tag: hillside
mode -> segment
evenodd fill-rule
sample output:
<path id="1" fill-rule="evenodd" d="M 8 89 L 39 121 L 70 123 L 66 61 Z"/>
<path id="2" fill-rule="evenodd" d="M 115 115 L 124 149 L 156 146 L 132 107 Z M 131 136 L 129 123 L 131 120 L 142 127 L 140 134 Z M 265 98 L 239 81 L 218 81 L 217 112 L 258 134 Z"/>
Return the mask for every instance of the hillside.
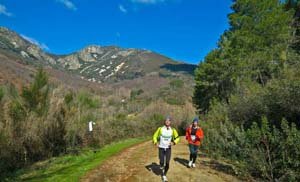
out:
<path id="1" fill-rule="evenodd" d="M 0 177 L 6 177 L 17 170 L 38 161 L 65 154 L 69 154 L 87 147 L 93 147 L 100 148 L 107 144 L 129 138 L 149 136 L 168 114 L 174 117 L 174 126 L 179 127 L 181 132 L 195 112 L 192 102 L 193 86 L 193 72 L 196 66 L 175 61 L 162 55 L 147 50 L 131 49 L 110 46 L 104 47 L 94 45 L 86 47 L 76 52 L 66 55 L 55 55 L 46 52 L 20 35 L 6 28 L 0 28 L 0 148 L 5 148 L 4 153 L 0 152 Z M 95 131 L 92 136 L 87 129 L 87 124 L 90 120 L 95 122 Z"/>
<path id="2" fill-rule="evenodd" d="M 7 60 L 13 60 L 26 65 L 40 66 L 47 67 L 80 76 L 80 79 L 95 83 L 116 83 L 125 80 L 133 80 L 133 79 L 147 76 L 166 77 L 180 77 L 192 79 L 193 72 L 196 66 L 175 61 L 162 55 L 147 50 L 135 49 L 127 49 L 114 46 L 103 46 L 91 45 L 71 54 L 63 55 L 56 55 L 45 52 L 39 47 L 20 35 L 4 27 L 0 27 L 0 54 L 6 56 Z"/>

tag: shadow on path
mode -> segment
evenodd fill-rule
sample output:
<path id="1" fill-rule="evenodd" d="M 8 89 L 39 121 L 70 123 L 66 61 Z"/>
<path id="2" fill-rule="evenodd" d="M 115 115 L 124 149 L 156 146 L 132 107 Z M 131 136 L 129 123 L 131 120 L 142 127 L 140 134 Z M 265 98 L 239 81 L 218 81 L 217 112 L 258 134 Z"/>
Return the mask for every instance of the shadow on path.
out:
<path id="1" fill-rule="evenodd" d="M 188 163 L 189 161 L 185 159 L 176 157 L 175 156 L 174 161 L 179 163 L 184 166 L 188 168 Z"/>
<path id="2" fill-rule="evenodd" d="M 160 165 L 156 163 L 153 162 L 153 163 L 144 167 L 149 171 L 154 173 L 155 175 L 160 176 L 162 175 L 162 170 L 160 169 Z"/>
<path id="3" fill-rule="evenodd" d="M 199 163 L 205 166 L 207 166 L 218 171 L 223 172 L 227 174 L 233 175 L 237 175 L 235 173 L 234 167 L 233 166 L 229 164 L 221 163 L 215 160 L 210 160 L 212 161 L 202 161 Z"/>

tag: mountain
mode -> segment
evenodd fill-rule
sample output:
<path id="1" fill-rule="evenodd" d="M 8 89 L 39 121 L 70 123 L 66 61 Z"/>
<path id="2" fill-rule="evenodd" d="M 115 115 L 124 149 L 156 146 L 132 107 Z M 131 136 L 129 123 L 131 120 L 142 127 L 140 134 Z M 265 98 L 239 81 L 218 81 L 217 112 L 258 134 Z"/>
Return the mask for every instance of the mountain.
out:
<path id="1" fill-rule="evenodd" d="M 0 47 L 1 53 L 6 52 L 11 54 L 15 56 L 19 56 L 24 62 L 29 64 L 36 65 L 40 64 L 47 65 L 56 65 L 55 56 L 51 56 L 51 55 L 46 53 L 37 45 L 36 45 L 15 32 L 12 31 L 4 27 L 0 27 Z"/>
<path id="2" fill-rule="evenodd" d="M 154 76 L 162 78 L 173 77 L 177 77 L 192 78 L 194 69 L 197 67 L 195 65 L 177 62 L 169 58 L 151 51 L 147 50 L 127 48 L 122 48 L 115 46 L 103 46 L 91 45 L 71 54 L 63 55 L 56 55 L 44 52 L 38 45 L 36 45 L 27 38 L 16 33 L 4 27 L 0 27 L 0 55 L 12 58 L 16 60 L 21 64 L 26 65 L 41 66 L 78 76 L 82 79 L 94 83 L 118 83 L 127 80 L 132 80 L 144 77 Z"/>

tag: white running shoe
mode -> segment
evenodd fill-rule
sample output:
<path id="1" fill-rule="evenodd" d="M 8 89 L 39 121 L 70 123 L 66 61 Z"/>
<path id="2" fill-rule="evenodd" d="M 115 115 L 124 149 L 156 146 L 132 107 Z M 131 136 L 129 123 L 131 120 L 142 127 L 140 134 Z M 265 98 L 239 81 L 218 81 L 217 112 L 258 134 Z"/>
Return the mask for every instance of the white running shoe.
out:
<path id="1" fill-rule="evenodd" d="M 194 169 L 196 167 L 195 163 L 193 163 L 192 166 Z"/>
<path id="2" fill-rule="evenodd" d="M 164 182 L 168 182 L 168 180 L 166 176 L 164 176 L 166 175 L 162 176 Z"/>
<path id="3" fill-rule="evenodd" d="M 193 162 L 193 161 L 189 161 L 188 165 L 191 169 Z"/>

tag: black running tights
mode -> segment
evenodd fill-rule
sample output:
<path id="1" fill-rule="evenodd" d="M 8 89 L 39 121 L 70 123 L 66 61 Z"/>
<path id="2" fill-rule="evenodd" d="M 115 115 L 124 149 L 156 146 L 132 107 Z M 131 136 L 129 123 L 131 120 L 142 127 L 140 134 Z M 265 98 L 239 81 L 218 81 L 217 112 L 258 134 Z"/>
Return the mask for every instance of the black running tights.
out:
<path id="1" fill-rule="evenodd" d="M 169 164 L 171 156 L 171 148 L 163 149 L 165 148 L 159 148 L 159 155 L 160 165 L 163 170 L 163 175 L 166 175 L 169 169 Z"/>

